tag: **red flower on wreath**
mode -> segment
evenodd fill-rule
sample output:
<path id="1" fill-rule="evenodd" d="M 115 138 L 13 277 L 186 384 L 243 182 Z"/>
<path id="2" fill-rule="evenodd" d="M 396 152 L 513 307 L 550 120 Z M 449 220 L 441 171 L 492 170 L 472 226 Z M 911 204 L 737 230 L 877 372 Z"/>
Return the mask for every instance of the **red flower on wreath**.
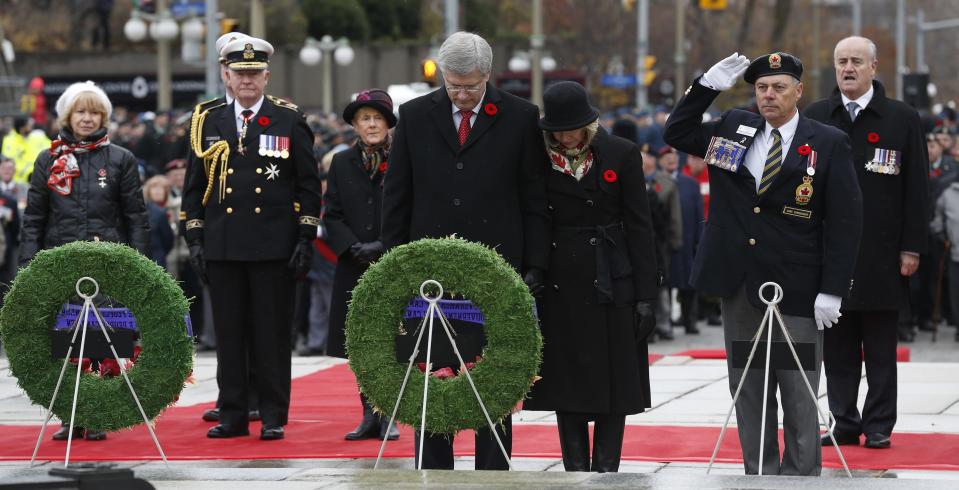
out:
<path id="1" fill-rule="evenodd" d="M 259 125 L 263 126 L 264 127 L 270 124 L 270 120 L 268 117 L 264 116 L 260 116 L 257 121 Z"/>
<path id="2" fill-rule="evenodd" d="M 798 154 L 802 156 L 809 155 L 812 151 L 810 146 L 808 144 L 804 144 L 800 146 L 797 149 Z"/>
<path id="3" fill-rule="evenodd" d="M 498 112 L 498 108 L 495 104 L 491 103 L 488 103 L 484 105 L 484 111 L 487 115 L 491 116 L 495 116 Z"/>
<path id="4" fill-rule="evenodd" d="M 611 169 L 607 169 L 609 170 L 604 171 L 602 175 L 603 179 L 607 182 L 611 183 L 615 182 L 618 178 L 618 177 L 617 173 L 613 170 Z"/>
<path id="5" fill-rule="evenodd" d="M 879 135 L 875 132 L 870 132 L 867 136 L 867 138 L 868 142 L 873 143 L 878 143 L 880 139 Z"/>
<path id="6" fill-rule="evenodd" d="M 388 161 L 384 161 L 379 164 L 378 169 L 380 173 L 384 173 L 386 172 L 388 167 Z"/>

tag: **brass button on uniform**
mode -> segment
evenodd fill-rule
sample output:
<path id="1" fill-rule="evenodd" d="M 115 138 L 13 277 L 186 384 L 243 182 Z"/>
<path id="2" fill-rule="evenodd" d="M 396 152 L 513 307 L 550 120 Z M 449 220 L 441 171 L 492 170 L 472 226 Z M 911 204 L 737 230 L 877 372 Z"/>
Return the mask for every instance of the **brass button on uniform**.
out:
<path id="1" fill-rule="evenodd" d="M 227 195 L 228 194 L 232 193 L 232 188 L 228 187 L 226 190 Z"/>
<path id="2" fill-rule="evenodd" d="M 756 240 L 752 238 L 751 237 L 748 241 L 748 242 L 750 245 L 754 245 L 756 244 Z"/>
<path id="3" fill-rule="evenodd" d="M 261 169 L 263 168 L 257 168 L 256 171 L 257 174 L 261 174 L 263 170 Z"/>
<path id="4" fill-rule="evenodd" d="M 454 198 L 453 201 L 453 205 L 456 206 L 460 206 L 461 204 L 461 200 L 458 198 Z"/>
<path id="5" fill-rule="evenodd" d="M 254 192 L 258 194 L 262 192 L 262 189 L 260 187 L 256 187 Z"/>
<path id="6" fill-rule="evenodd" d="M 590 207 L 593 207 L 594 203 L 592 200 L 586 200 L 586 205 Z"/>
<path id="7" fill-rule="evenodd" d="M 227 172 L 228 174 L 232 175 L 234 173 L 234 169 L 233 168 L 229 168 Z"/>
<path id="8" fill-rule="evenodd" d="M 592 245 L 596 245 L 597 243 L 597 239 L 594 237 L 589 239 L 589 244 Z"/>
<path id="9" fill-rule="evenodd" d="M 758 206 L 753 208 L 753 212 L 756 214 L 759 214 L 760 212 L 760 206 L 759 208 Z"/>
<path id="10" fill-rule="evenodd" d="M 259 214 L 261 212 L 261 208 L 259 207 L 257 207 L 254 209 L 255 213 Z"/>
<path id="11" fill-rule="evenodd" d="M 234 211 L 233 210 L 232 207 L 227 207 L 226 210 L 227 213 L 230 214 Z"/>
<path id="12" fill-rule="evenodd" d="M 456 168 L 462 170 L 464 168 L 464 164 L 461 162 L 457 162 L 456 164 Z"/>

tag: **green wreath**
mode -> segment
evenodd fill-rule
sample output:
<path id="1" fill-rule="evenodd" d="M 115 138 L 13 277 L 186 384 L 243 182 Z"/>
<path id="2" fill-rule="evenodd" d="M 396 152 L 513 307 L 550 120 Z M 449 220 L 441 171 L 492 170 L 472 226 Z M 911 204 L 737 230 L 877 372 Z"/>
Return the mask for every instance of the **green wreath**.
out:
<path id="1" fill-rule="evenodd" d="M 471 300 L 484 314 L 486 343 L 481 359 L 470 372 L 491 418 L 497 422 L 513 411 L 517 402 L 526 396 L 538 372 L 541 359 L 542 340 L 533 310 L 534 301 L 522 279 L 495 251 L 482 245 L 457 238 L 425 239 L 394 248 L 368 269 L 354 289 L 346 326 L 346 344 L 350 366 L 362 391 L 379 411 L 388 415 L 392 413 L 408 364 L 396 361 L 395 342 L 405 309 L 411 299 L 419 296 L 420 286 L 427 279 L 437 280 L 447 293 Z M 430 377 L 426 425 L 429 432 L 447 434 L 488 425 L 465 375 L 444 379 Z M 399 421 L 418 428 L 421 421 L 423 384 L 419 376 L 410 376 L 396 417 Z M 440 328 L 433 336 L 444 336 Z M 427 347 L 424 335 L 422 351 Z M 422 374 L 415 368 L 411 374 Z"/>
<path id="2" fill-rule="evenodd" d="M 62 360 L 51 357 L 51 331 L 56 317 L 65 302 L 76 295 L 76 281 L 87 275 L 99 282 L 100 292 L 120 302 L 134 314 L 139 332 L 142 353 L 127 373 L 148 418 L 152 419 L 176 400 L 192 370 L 192 345 L 186 329 L 187 300 L 173 278 L 154 262 L 127 246 L 104 242 L 76 242 L 39 252 L 28 267 L 19 271 L 0 311 L 0 330 L 12 373 L 33 403 L 47 407 L 61 370 Z M 112 431 L 134 426 L 144 421 L 122 376 L 102 378 L 94 374 L 82 374 L 77 403 L 76 424 L 87 428 Z M 69 421 L 76 370 L 68 365 L 53 411 L 61 420 Z M 97 329 L 87 334 L 102 335 Z M 85 294 L 93 293 L 83 286 Z"/>

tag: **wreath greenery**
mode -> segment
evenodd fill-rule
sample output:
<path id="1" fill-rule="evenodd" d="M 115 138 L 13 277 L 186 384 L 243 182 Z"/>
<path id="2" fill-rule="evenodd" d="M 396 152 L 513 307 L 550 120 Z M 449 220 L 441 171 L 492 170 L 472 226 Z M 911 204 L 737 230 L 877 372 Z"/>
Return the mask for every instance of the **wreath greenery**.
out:
<path id="1" fill-rule="evenodd" d="M 540 366 L 542 341 L 534 313 L 534 301 L 522 279 L 495 251 L 483 245 L 456 238 L 421 240 L 393 248 L 368 269 L 354 289 L 346 326 L 346 343 L 350 366 L 356 377 L 361 390 L 378 410 L 388 415 L 392 413 L 408 364 L 396 361 L 395 343 L 406 307 L 411 299 L 419 296 L 420 285 L 427 279 L 437 280 L 448 294 L 471 300 L 484 314 L 486 343 L 481 359 L 470 372 L 491 418 L 497 422 L 509 414 L 530 389 Z M 434 433 L 452 434 L 460 430 L 484 427 L 487 423 L 465 375 L 443 379 L 430 376 L 426 429 Z M 413 375 L 406 387 L 397 417 L 399 421 L 418 428 L 421 421 L 423 382 Z M 434 327 L 434 340 L 445 336 L 437 321 Z M 421 350 L 426 348 L 425 334 Z"/>
<path id="2" fill-rule="evenodd" d="M 28 267 L 19 271 L 0 311 L 0 331 L 12 373 L 33 403 L 46 407 L 49 403 L 62 365 L 62 360 L 51 357 L 51 332 L 55 319 L 63 304 L 76 295 L 76 281 L 88 275 L 98 281 L 101 295 L 107 295 L 127 307 L 136 318 L 143 353 L 127 373 L 148 418 L 152 419 L 176 400 L 192 370 L 193 349 L 186 328 L 187 300 L 173 278 L 155 263 L 127 246 L 104 242 L 76 242 L 39 252 Z M 102 378 L 98 374 L 81 374 L 76 416 L 76 425 L 99 430 L 118 430 L 142 423 L 142 418 L 122 376 Z M 68 365 L 53 411 L 61 420 L 69 420 L 76 373 L 75 364 L 72 369 Z M 97 330 L 90 330 L 87 335 L 103 335 Z"/>

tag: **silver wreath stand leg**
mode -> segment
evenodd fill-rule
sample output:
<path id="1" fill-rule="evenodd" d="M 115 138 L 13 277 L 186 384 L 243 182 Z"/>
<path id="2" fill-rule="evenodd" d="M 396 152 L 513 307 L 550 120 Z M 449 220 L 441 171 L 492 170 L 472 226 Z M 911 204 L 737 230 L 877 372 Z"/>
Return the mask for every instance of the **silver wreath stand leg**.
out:
<path id="1" fill-rule="evenodd" d="M 422 470 L 424 441 L 426 436 L 426 415 L 427 411 L 429 379 L 431 372 L 431 362 L 430 362 L 434 324 L 434 317 L 438 317 L 442 327 L 448 338 L 460 364 L 460 370 L 465 374 L 468 381 L 493 435 L 497 442 L 499 447 L 511 470 L 513 469 L 511 460 L 496 430 L 483 401 L 467 368 L 452 334 L 453 330 L 438 303 L 444 292 L 440 283 L 434 280 L 425 280 L 420 287 L 420 295 L 428 304 L 426 314 L 419 328 L 419 333 L 395 404 L 390 418 L 389 425 L 393 424 L 407 385 L 415 359 L 418 354 L 424 332 L 428 330 L 427 338 L 426 367 L 424 371 L 424 386 L 418 455 L 417 470 Z M 378 469 L 389 435 L 385 434 L 373 469 Z M 426 286 L 431 286 L 437 290 L 435 296 L 431 297 L 425 290 Z"/>
<path id="2" fill-rule="evenodd" d="M 107 329 L 114 330 L 105 321 L 92 301 L 99 292 L 99 284 L 91 277 L 81 277 L 76 284 L 76 292 L 84 301 L 80 313 L 73 327 L 74 332 L 60 371 L 59 377 L 46 413 L 29 466 L 33 467 L 47 426 L 53 414 L 52 409 L 58 395 L 77 335 L 80 334 L 81 339 L 78 357 L 79 359 L 72 403 L 69 429 L 64 464 L 65 468 L 69 466 L 80 380 L 82 372 L 82 362 L 87 332 L 89 311 L 93 312 L 97 319 L 100 330 L 103 334 L 124 379 L 134 399 L 145 424 L 151 436 L 164 463 L 169 464 L 149 420 L 127 375 L 124 365 L 120 359 L 109 335 Z M 82 292 L 81 285 L 85 282 L 91 282 L 95 290 L 88 296 Z"/>
<path id="3" fill-rule="evenodd" d="M 825 427 L 848 477 L 852 476 L 841 450 L 834 437 L 835 418 L 830 411 L 824 411 L 819 404 L 817 395 L 812 388 L 794 347 L 792 338 L 785 326 L 784 321 L 778 308 L 778 303 L 782 300 L 783 292 L 781 287 L 775 282 L 766 282 L 759 289 L 759 297 L 766 304 L 767 308 L 758 330 L 752 340 L 753 343 L 741 378 L 738 385 L 710 460 L 706 473 L 709 474 L 716 458 L 730 419 L 747 376 L 761 337 L 766 330 L 766 361 L 764 373 L 764 383 L 759 452 L 758 475 L 762 476 L 764 456 L 765 431 L 767 407 L 768 385 L 770 367 L 773 325 L 775 319 L 784 337 L 811 399 L 816 406 L 821 421 L 820 425 Z M 773 288 L 774 294 L 772 299 L 766 299 L 762 293 L 769 286 Z"/>

